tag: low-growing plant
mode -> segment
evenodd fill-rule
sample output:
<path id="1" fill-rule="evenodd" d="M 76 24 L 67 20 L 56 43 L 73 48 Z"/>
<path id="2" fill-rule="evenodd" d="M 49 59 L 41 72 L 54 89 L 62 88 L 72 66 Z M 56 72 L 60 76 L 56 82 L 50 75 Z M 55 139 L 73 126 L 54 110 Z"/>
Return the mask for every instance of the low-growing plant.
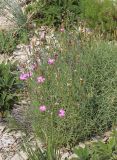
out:
<path id="1" fill-rule="evenodd" d="M 48 56 L 47 61 L 42 61 L 40 67 L 37 66 L 33 73 L 27 74 L 22 74 L 20 78 L 24 81 L 28 79 L 27 83 L 29 88 L 29 92 L 31 99 L 31 105 L 29 111 L 31 111 L 31 121 L 33 129 L 37 136 L 41 138 L 45 143 L 52 135 L 53 143 L 58 146 L 68 144 L 71 146 L 81 140 L 84 140 L 96 134 L 101 134 L 108 129 L 111 128 L 112 124 L 116 119 L 117 111 L 117 101 L 116 97 L 117 91 L 117 75 L 117 70 L 116 72 L 117 64 L 116 52 L 117 48 L 114 44 L 102 41 L 96 41 L 83 45 L 77 40 L 78 37 L 73 38 L 72 33 L 69 37 L 64 31 L 60 37 L 59 42 L 60 46 L 60 50 L 56 48 L 51 47 L 48 52 Z"/>
<path id="2" fill-rule="evenodd" d="M 81 160 L 106 160 L 104 159 L 111 160 L 116 160 L 117 158 L 117 132 L 115 131 L 113 132 L 115 132 L 111 138 L 105 143 L 101 141 L 95 142 L 96 143 L 92 142 L 93 143 L 89 145 L 91 146 L 87 145 L 86 144 L 85 148 L 78 147 L 74 149 L 74 153 L 79 157 L 76 159 Z"/>
<path id="3" fill-rule="evenodd" d="M 7 33 L 3 31 L 1 31 L 0 34 L 0 46 L 1 50 L 0 48 L 0 54 L 5 53 L 11 53 L 16 47 L 16 42 L 15 37 L 14 39 L 11 33 Z"/>
<path id="4" fill-rule="evenodd" d="M 35 140 L 34 138 L 35 142 L 32 147 L 31 143 L 26 139 L 24 139 L 23 144 L 23 148 L 25 152 L 26 152 L 28 157 L 29 157 L 29 160 L 60 160 L 60 155 L 59 151 L 57 151 L 55 146 L 50 142 L 50 144 L 47 144 L 47 147 L 45 147 L 39 146 L 38 142 L 36 142 L 36 138 Z"/>
<path id="5" fill-rule="evenodd" d="M 74 149 L 74 153 L 79 157 L 76 159 L 83 160 L 89 160 L 90 159 L 90 155 L 88 147 L 85 146 L 84 148 L 80 147 Z"/>
<path id="6" fill-rule="evenodd" d="M 26 7 L 26 12 L 29 13 L 33 13 L 33 19 L 39 24 L 52 25 L 54 24 L 56 26 L 60 25 L 63 21 L 69 21 L 69 24 L 77 20 L 77 16 L 80 11 L 79 8 L 79 0 L 66 0 L 68 1 L 61 0 L 57 0 L 45 1 L 42 0 L 38 1 L 34 1 L 34 3 L 29 4 L 27 8 Z"/>
<path id="7" fill-rule="evenodd" d="M 4 30 L 0 32 L 0 54 L 10 54 L 15 50 L 16 46 L 20 43 L 27 43 L 28 41 L 28 31 L 25 29 L 19 29 L 21 30 L 17 30 L 13 32 L 14 31 L 4 31 Z"/>
<path id="8" fill-rule="evenodd" d="M 10 111 L 13 107 L 14 103 L 17 103 L 18 102 L 18 98 L 16 92 L 17 94 L 17 75 L 14 71 L 13 73 L 14 69 L 14 64 L 12 67 L 10 63 L 4 64 L 5 63 L 1 63 L 0 66 L 0 112 L 3 118 L 5 111 Z"/>

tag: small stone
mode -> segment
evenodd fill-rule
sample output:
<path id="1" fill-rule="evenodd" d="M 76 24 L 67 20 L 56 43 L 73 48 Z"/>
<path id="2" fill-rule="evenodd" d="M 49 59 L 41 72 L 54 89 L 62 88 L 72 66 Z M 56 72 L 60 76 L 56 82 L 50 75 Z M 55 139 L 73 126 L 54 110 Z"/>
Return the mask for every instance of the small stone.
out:
<path id="1" fill-rule="evenodd" d="M 0 134 L 3 133 L 4 129 L 5 131 L 6 126 L 0 125 Z"/>
<path id="2" fill-rule="evenodd" d="M 18 131 L 14 136 L 17 138 L 21 138 L 23 135 L 21 131 Z"/>
<path id="3" fill-rule="evenodd" d="M 22 158 L 21 157 L 19 154 L 16 154 L 10 159 L 13 160 L 25 160 Z"/>
<path id="4" fill-rule="evenodd" d="M 85 148 L 85 144 L 83 143 L 79 143 L 79 147 L 84 148 Z"/>
<path id="5" fill-rule="evenodd" d="M 64 159 L 69 157 L 69 153 L 67 152 L 68 153 L 64 153 L 61 158 L 61 160 L 66 160 Z"/>
<path id="6" fill-rule="evenodd" d="M 23 151 L 20 151 L 19 155 L 22 155 L 20 156 L 24 159 L 22 160 L 27 160 L 28 158 L 27 154 Z"/>
<path id="7" fill-rule="evenodd" d="M 105 133 L 104 136 L 106 137 L 110 137 L 112 133 L 113 132 L 109 131 Z"/>
<path id="8" fill-rule="evenodd" d="M 95 137 L 93 137 L 92 140 L 92 142 L 98 142 L 98 139 Z"/>
<path id="9" fill-rule="evenodd" d="M 0 160 L 3 160 L 2 155 L 0 152 Z"/>
<path id="10" fill-rule="evenodd" d="M 76 160 L 78 159 L 78 156 L 75 154 L 72 154 L 69 158 L 69 160 L 75 159 L 73 160 L 77 159 Z"/>
<path id="11" fill-rule="evenodd" d="M 27 101 L 23 100 L 20 102 L 24 105 L 27 105 Z"/>
<path id="12" fill-rule="evenodd" d="M 105 143 L 109 140 L 109 137 L 105 137 L 105 139 L 104 137 L 102 141 Z"/>

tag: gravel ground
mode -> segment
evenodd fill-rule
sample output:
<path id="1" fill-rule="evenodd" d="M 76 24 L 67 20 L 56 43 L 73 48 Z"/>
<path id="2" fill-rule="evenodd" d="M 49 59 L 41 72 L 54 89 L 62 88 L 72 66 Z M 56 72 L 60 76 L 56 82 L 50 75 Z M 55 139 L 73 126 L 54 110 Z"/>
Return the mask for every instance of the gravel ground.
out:
<path id="1" fill-rule="evenodd" d="M 20 145 L 21 147 L 22 137 L 23 133 L 20 131 L 10 131 L 5 122 L 0 122 L 0 160 L 27 160 L 28 158 L 26 154 L 21 148 Z"/>

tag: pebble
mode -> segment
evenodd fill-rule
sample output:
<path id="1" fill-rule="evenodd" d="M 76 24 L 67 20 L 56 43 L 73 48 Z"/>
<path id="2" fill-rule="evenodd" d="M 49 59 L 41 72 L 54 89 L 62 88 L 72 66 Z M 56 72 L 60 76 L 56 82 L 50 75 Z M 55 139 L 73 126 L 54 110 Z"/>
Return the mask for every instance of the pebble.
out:
<path id="1" fill-rule="evenodd" d="M 64 153 L 61 158 L 61 160 L 66 160 L 64 159 L 69 157 L 69 153 L 67 152 L 68 153 Z"/>
<path id="2" fill-rule="evenodd" d="M 74 159 L 78 160 L 78 156 L 75 154 L 71 154 L 73 155 L 69 156 L 69 160 L 76 160 Z"/>
<path id="3" fill-rule="evenodd" d="M 23 151 L 20 151 L 19 153 L 23 159 L 23 160 L 27 160 L 28 158 L 27 154 Z"/>
<path id="4" fill-rule="evenodd" d="M 84 148 L 85 148 L 85 144 L 83 143 L 79 143 L 79 147 Z"/>
<path id="5" fill-rule="evenodd" d="M 1 125 L 0 126 L 0 135 L 1 135 L 3 131 L 4 131 L 6 127 Z"/>
<path id="6" fill-rule="evenodd" d="M 10 159 L 13 160 L 25 160 L 22 158 L 21 157 L 19 154 L 16 154 Z"/>
<path id="7" fill-rule="evenodd" d="M 2 155 L 0 152 L 0 160 L 3 160 Z"/>

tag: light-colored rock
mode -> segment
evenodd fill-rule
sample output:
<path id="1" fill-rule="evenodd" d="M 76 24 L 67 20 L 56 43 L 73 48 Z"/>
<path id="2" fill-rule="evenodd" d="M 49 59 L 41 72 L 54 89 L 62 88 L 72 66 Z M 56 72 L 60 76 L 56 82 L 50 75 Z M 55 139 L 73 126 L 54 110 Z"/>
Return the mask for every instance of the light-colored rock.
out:
<path id="1" fill-rule="evenodd" d="M 12 160 L 24 160 L 23 157 L 22 159 L 20 155 L 16 153 L 11 159 Z"/>
<path id="2" fill-rule="evenodd" d="M 79 143 L 79 147 L 84 148 L 85 148 L 85 144 L 83 143 Z"/>
<path id="3" fill-rule="evenodd" d="M 69 153 L 67 152 L 63 154 L 61 158 L 61 160 L 66 160 L 64 159 L 69 157 Z"/>
<path id="4" fill-rule="evenodd" d="M 0 152 L 0 160 L 3 160 L 2 155 Z"/>
<path id="5" fill-rule="evenodd" d="M 22 137 L 23 135 L 24 134 L 20 131 L 16 132 L 14 135 L 16 138 L 17 139 Z"/>
<path id="6" fill-rule="evenodd" d="M 0 136 L 2 134 L 6 127 L 5 125 L 0 125 Z"/>
<path id="7" fill-rule="evenodd" d="M 75 154 L 71 154 L 73 155 L 69 156 L 69 160 L 76 159 L 74 158 L 78 159 L 78 156 Z"/>
<path id="8" fill-rule="evenodd" d="M 23 151 L 20 151 L 19 154 L 23 159 L 23 160 L 27 160 L 28 158 L 27 154 Z"/>

